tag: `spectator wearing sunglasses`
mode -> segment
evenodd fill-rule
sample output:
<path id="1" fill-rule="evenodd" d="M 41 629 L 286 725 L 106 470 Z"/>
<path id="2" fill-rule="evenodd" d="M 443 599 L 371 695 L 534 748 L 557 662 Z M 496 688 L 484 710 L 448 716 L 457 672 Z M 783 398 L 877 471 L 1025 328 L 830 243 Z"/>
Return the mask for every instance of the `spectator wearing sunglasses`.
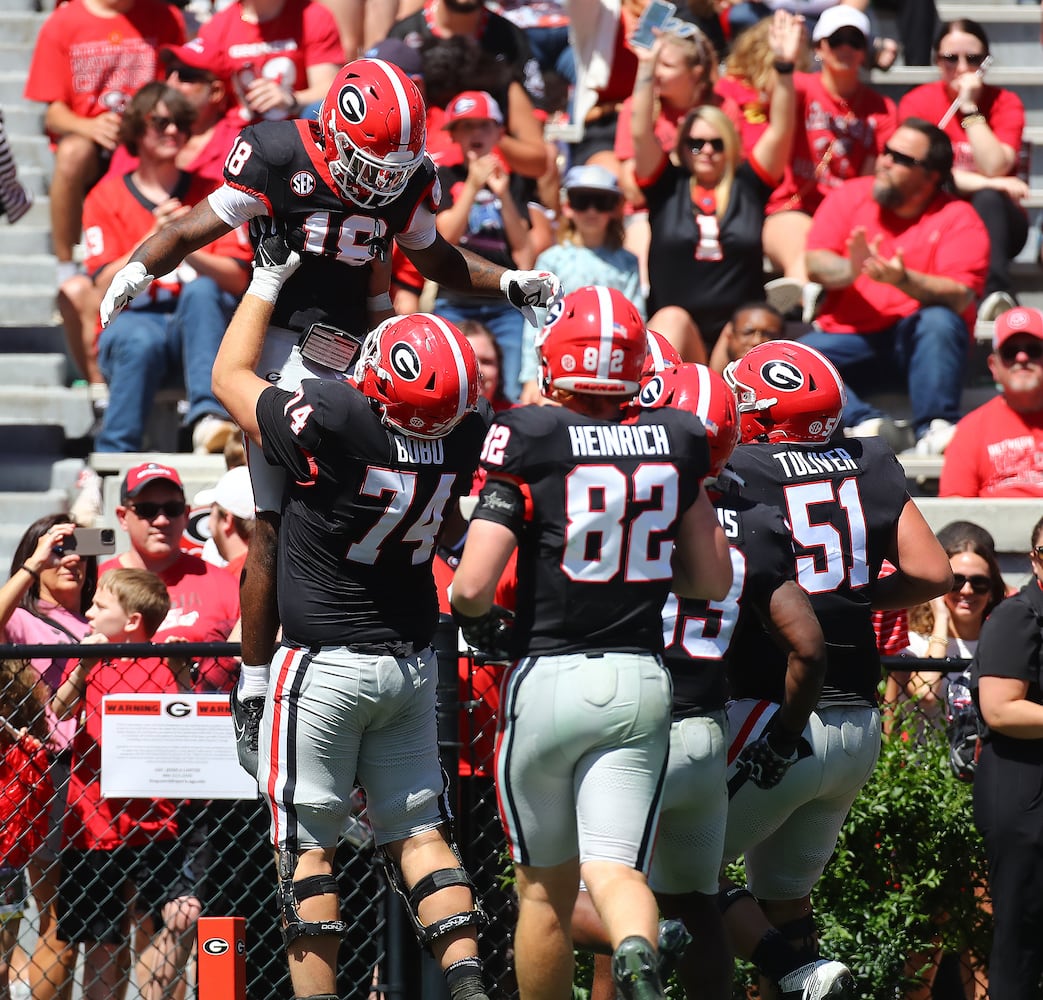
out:
<path id="1" fill-rule="evenodd" d="M 939 491 L 940 496 L 991 497 L 1043 497 L 1043 312 L 1033 308 L 1018 307 L 1000 315 L 995 322 L 992 353 L 988 357 L 989 369 L 1001 393 L 959 420 L 952 442 L 946 450 Z"/>
<path id="2" fill-rule="evenodd" d="M 814 215 L 806 257 L 808 275 L 827 290 L 813 330 L 801 341 L 825 354 L 839 370 L 849 390 L 843 418 L 851 436 L 895 436 L 895 422 L 860 394 L 909 388 L 916 455 L 942 455 L 960 415 L 960 400 L 975 299 L 980 295 L 988 265 L 988 234 L 972 206 L 946 192 L 952 163 L 952 147 L 946 135 L 931 122 L 911 118 L 900 125 L 876 161 L 876 176 L 851 179 L 828 195 Z"/>
<path id="3" fill-rule="evenodd" d="M 894 103 L 862 81 L 871 35 L 869 17 L 854 7 L 842 4 L 823 10 L 812 32 L 813 56 L 821 72 L 796 74 L 796 127 L 787 172 L 769 200 L 764 228 L 764 248 L 774 267 L 801 289 L 807 282 L 803 253 L 814 212 L 827 194 L 848 179 L 872 173 L 874 161 L 895 128 L 897 119 Z M 810 319 L 816 289 L 809 291 L 805 302 Z"/>
<path id="4" fill-rule="evenodd" d="M 673 159 L 663 150 L 654 130 L 654 71 L 665 38 L 658 38 L 650 50 L 640 50 L 632 113 L 636 176 L 649 209 L 649 326 L 671 341 L 686 361 L 705 363 L 720 333 L 739 303 L 764 297 L 762 231 L 764 208 L 788 161 L 793 136 L 795 96 L 793 69 L 804 42 L 803 19 L 779 10 L 774 16 L 770 42 L 776 61 L 769 122 L 748 159 L 742 159 L 740 138 L 732 122 L 719 108 L 704 105 L 691 109 L 680 122 Z"/>
<path id="5" fill-rule="evenodd" d="M 235 429 L 211 390 L 211 369 L 219 344 L 237 300 L 246 287 L 252 250 L 235 230 L 187 257 L 184 266 L 154 279 L 145 293 L 101 332 L 97 342 L 98 364 L 109 386 L 110 397 L 94 447 L 99 452 L 141 451 L 143 432 L 156 392 L 166 381 L 183 379 L 188 401 L 187 423 L 192 429 L 194 448 L 201 452 L 219 452 Z M 149 83 L 132 99 L 120 123 L 121 140 L 139 163 L 126 175 L 104 179 L 89 193 L 84 211 L 86 253 L 85 266 L 100 296 L 138 245 L 184 215 L 213 189 L 213 183 L 181 169 L 176 161 L 186 142 L 196 113 L 186 97 L 165 83 Z"/>
<path id="6" fill-rule="evenodd" d="M 616 176 L 605 167 L 589 164 L 570 168 L 565 177 L 557 244 L 542 252 L 536 260 L 535 268 L 551 271 L 559 276 L 566 294 L 582 287 L 596 285 L 619 289 L 635 306 L 643 318 L 646 314 L 637 257 L 623 246 L 623 196 Z M 537 381 L 537 361 L 534 342 L 537 331 L 536 326 L 526 323 L 523 340 L 521 373 L 522 387 L 520 401 L 524 403 L 546 403 Z"/>
<path id="7" fill-rule="evenodd" d="M 147 569 L 162 578 L 170 595 L 171 609 L 151 641 L 162 642 L 173 636 L 192 642 L 221 642 L 226 640 L 239 618 L 238 580 L 226 571 L 182 550 L 181 540 L 188 523 L 188 510 L 182 481 L 176 469 L 156 462 L 133 466 L 123 479 L 116 514 L 119 525 L 127 534 L 130 546 L 128 550 L 101 565 L 99 573 L 115 568 Z M 228 691 L 238 673 L 237 664 L 227 659 L 202 659 L 195 685 L 199 691 Z"/>
<path id="8" fill-rule="evenodd" d="M 954 152 L 953 180 L 956 191 L 969 200 L 985 224 L 990 238 L 989 269 L 977 318 L 990 321 L 1017 303 L 1011 293 L 1010 262 L 1024 246 L 1028 230 L 1028 217 L 1021 204 L 1030 191 L 1027 182 L 1017 175 L 1025 118 L 1024 104 L 1015 92 L 985 83 L 985 72 L 990 58 L 988 38 L 982 26 L 974 20 L 962 18 L 943 24 L 934 39 L 934 55 L 941 79 L 912 89 L 903 98 L 899 107 L 900 118 L 916 116 L 939 124 L 950 138 Z"/>
<path id="9" fill-rule="evenodd" d="M 1043 769 L 1043 590 L 1043 518 L 1032 527 L 1029 555 L 1032 577 L 1017 594 L 1000 603 L 985 622 L 971 669 L 971 691 L 987 730 L 983 739 L 974 781 L 974 821 L 983 838 L 988 864 L 988 886 L 992 904 L 994 925 L 989 963 L 989 996 L 994 1000 L 1018 1000 L 1038 995 L 1037 985 L 1043 968 L 1043 804 L 1039 792 Z"/>

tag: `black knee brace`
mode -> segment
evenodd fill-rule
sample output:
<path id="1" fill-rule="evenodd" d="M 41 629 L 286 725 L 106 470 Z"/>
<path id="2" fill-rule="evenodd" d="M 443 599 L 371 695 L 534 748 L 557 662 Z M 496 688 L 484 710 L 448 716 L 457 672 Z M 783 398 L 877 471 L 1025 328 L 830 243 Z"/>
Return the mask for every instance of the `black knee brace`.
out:
<path id="1" fill-rule="evenodd" d="M 313 896 L 331 894 L 338 897 L 338 888 L 336 880 L 332 875 L 317 875 L 294 881 L 293 874 L 295 865 L 288 855 L 281 853 L 279 859 L 279 900 L 283 924 L 282 931 L 284 943 L 287 947 L 294 941 L 303 936 L 313 937 L 344 936 L 347 930 L 347 923 L 340 919 L 317 921 L 302 920 L 298 907 L 299 903 Z"/>
<path id="2" fill-rule="evenodd" d="M 460 928 L 471 926 L 477 927 L 486 925 L 487 918 L 478 901 L 476 889 L 466 870 L 462 867 L 438 869 L 421 878 L 410 891 L 406 891 L 397 868 L 393 861 L 385 853 L 384 868 L 390 885 L 404 900 L 417 937 L 421 945 L 429 950 L 433 941 Z M 473 909 L 450 915 L 427 925 L 421 923 L 418 910 L 420 902 L 434 893 L 453 885 L 463 885 L 470 889 L 474 905 Z"/>
<path id="3" fill-rule="evenodd" d="M 717 897 L 719 912 L 723 916 L 731 906 L 745 898 L 753 899 L 756 903 L 756 898 L 747 888 L 740 886 L 732 885 L 728 888 L 719 890 Z"/>

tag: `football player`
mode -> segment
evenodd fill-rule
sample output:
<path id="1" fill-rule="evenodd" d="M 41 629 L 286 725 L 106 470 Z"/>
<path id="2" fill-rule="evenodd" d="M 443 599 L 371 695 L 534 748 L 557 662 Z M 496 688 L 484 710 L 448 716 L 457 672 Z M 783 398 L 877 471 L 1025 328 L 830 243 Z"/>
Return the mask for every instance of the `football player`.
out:
<path id="1" fill-rule="evenodd" d="M 761 995 L 812 998 L 845 995 L 854 985 L 846 965 L 819 958 L 810 894 L 835 848 L 837 837 L 853 801 L 875 767 L 881 740 L 876 691 L 882 672 L 872 621 L 872 608 L 908 607 L 948 592 L 952 582 L 947 556 L 906 490 L 905 475 L 889 446 L 878 438 L 830 440 L 840 423 L 846 395 L 839 373 L 822 354 L 798 342 L 774 341 L 761 344 L 725 368 L 725 378 L 737 396 L 742 442 L 729 461 L 744 498 L 780 509 L 792 533 L 796 581 L 809 597 L 827 642 L 828 664 L 819 700 L 806 725 L 782 711 L 790 692 L 786 655 L 772 640 L 769 630 L 746 618 L 736 630 L 729 651 L 729 795 L 725 860 L 745 855 L 748 888 L 721 891 L 724 920 L 737 954 L 753 961 L 762 975 Z M 878 580 L 881 563 L 887 557 L 898 571 Z"/>
<path id="2" fill-rule="evenodd" d="M 261 724 L 259 784 L 270 807 L 272 841 L 277 853 L 279 905 L 295 997 L 336 1000 L 336 954 L 347 925 L 341 918 L 333 860 L 342 829 L 351 814 L 355 776 L 366 791 L 368 814 L 390 883 L 404 899 L 418 938 L 440 964 L 453 1000 L 486 1000 L 475 933 L 484 918 L 446 827 L 450 815 L 437 747 L 435 694 L 438 674 L 431 642 L 438 620 L 438 602 L 431 566 L 435 542 L 447 509 L 469 491 L 492 410 L 479 394 L 478 363 L 468 341 L 455 327 L 427 313 L 388 319 L 366 337 L 353 375 L 347 381 L 306 379 L 291 393 L 254 373 L 283 282 L 301 261 L 272 236 L 259 246 L 253 280 L 229 327 L 213 368 L 216 395 L 268 461 L 287 470 L 287 495 L 280 534 L 278 605 L 285 632 L 273 663 Z"/>
<path id="3" fill-rule="evenodd" d="M 726 540 L 701 483 L 711 464 L 702 424 L 682 410 L 636 410 L 620 405 L 637 395 L 648 342 L 640 315 L 619 291 L 590 285 L 570 294 L 554 308 L 537 339 L 542 389 L 558 406 L 514 408 L 498 415 L 483 448 L 482 467 L 488 472 L 453 584 L 452 607 L 468 641 L 480 648 L 501 626 L 491 608 L 496 583 L 516 547 L 518 585 L 511 653 L 518 661 L 504 682 L 496 760 L 498 800 L 515 869 L 520 908 L 514 949 L 519 989 L 526 1000 L 566 997 L 574 968 L 571 918 L 581 875 L 613 946 L 612 973 L 622 998 L 644 1000 L 663 997 L 656 950 L 658 910 L 645 878 L 655 834 L 669 737 L 670 682 L 662 663 L 662 603 L 671 588 L 686 596 L 724 599 L 732 579 Z"/>
<path id="4" fill-rule="evenodd" d="M 236 139 L 224 167 L 225 184 L 184 218 L 142 244 L 112 282 L 100 310 L 105 325 L 158 274 L 168 273 L 190 252 L 243 222 L 250 222 L 256 235 L 275 224 L 290 234 L 301 254 L 302 264 L 279 294 L 257 373 L 292 392 L 304 377 L 344 378 L 351 369 L 369 323 L 392 315 L 386 271 L 374 289 L 373 265 L 388 261 L 393 239 L 425 277 L 460 292 L 504 296 L 535 322 L 534 306 L 548 306 L 561 287 L 550 272 L 506 270 L 447 243 L 436 232 L 434 216 L 440 198 L 435 167 L 425 153 L 425 105 L 416 85 L 395 65 L 376 59 L 360 59 L 346 65 L 338 74 L 320 108 L 319 119 L 264 122 L 244 129 Z M 241 584 L 243 667 L 231 700 L 240 759 L 245 769 L 256 774 L 257 728 L 278 628 L 275 586 L 278 523 L 286 475 L 253 452 L 249 461 L 258 516 Z"/>

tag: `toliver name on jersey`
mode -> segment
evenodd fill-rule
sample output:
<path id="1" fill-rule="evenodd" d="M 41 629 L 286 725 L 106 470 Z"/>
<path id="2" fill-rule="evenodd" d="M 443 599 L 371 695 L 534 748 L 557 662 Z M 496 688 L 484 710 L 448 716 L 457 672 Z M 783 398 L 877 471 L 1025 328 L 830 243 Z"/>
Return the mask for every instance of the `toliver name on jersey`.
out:
<path id="1" fill-rule="evenodd" d="M 573 455 L 577 457 L 615 457 L 653 455 L 667 455 L 671 454 L 669 438 L 665 426 L 658 424 L 632 425 L 615 424 L 598 424 L 594 425 L 570 425 L 568 429 Z"/>
<path id="2" fill-rule="evenodd" d="M 780 451 L 773 454 L 772 458 L 778 462 L 787 478 L 798 478 L 821 475 L 827 473 L 850 471 L 861 471 L 861 467 L 848 451 L 842 448 L 837 448 L 826 451 Z"/>

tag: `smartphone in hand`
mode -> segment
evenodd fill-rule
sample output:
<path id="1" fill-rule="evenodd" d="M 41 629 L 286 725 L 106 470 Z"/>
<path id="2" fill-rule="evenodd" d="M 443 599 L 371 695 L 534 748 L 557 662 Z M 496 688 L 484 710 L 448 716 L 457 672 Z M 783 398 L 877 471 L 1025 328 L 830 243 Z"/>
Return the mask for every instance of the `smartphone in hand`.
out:
<path id="1" fill-rule="evenodd" d="M 646 49 L 650 49 L 654 43 L 655 39 L 654 29 L 662 31 L 676 12 L 676 5 L 666 0 L 652 0 L 643 12 L 636 28 L 630 39 L 630 44 L 634 47 Z"/>

